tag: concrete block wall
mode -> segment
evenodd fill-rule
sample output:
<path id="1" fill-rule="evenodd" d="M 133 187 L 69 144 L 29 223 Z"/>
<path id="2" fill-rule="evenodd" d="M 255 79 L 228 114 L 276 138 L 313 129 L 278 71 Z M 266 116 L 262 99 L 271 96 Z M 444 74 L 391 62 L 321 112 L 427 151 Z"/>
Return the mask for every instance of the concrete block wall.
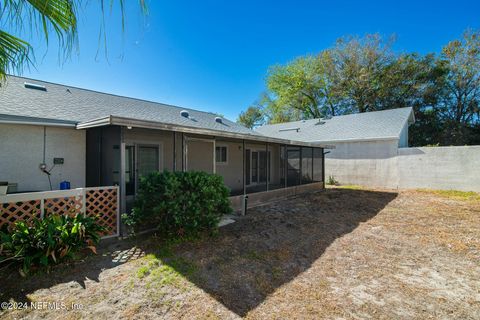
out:
<path id="1" fill-rule="evenodd" d="M 378 187 L 406 189 L 425 188 L 429 189 L 475 191 L 480 192 L 480 146 L 431 147 L 413 148 L 397 148 L 394 144 L 382 143 L 359 143 L 341 146 L 330 155 L 327 155 L 325 166 L 326 176 L 332 175 L 342 184 L 355 184 L 373 187 Z"/>
<path id="2" fill-rule="evenodd" d="M 433 147 L 411 148 L 399 148 L 397 157 L 398 161 L 399 188 L 421 188 L 451 190 L 474 191 L 480 192 L 480 146 L 457 146 L 453 147 Z"/>
<path id="3" fill-rule="evenodd" d="M 382 141 L 369 141 L 355 142 L 335 143 L 336 148 L 329 151 L 325 158 L 325 174 L 326 180 L 331 175 L 342 184 L 354 184 L 370 186 L 396 188 L 398 183 L 398 172 L 396 169 L 396 159 L 398 147 L 398 140 L 386 140 Z"/>

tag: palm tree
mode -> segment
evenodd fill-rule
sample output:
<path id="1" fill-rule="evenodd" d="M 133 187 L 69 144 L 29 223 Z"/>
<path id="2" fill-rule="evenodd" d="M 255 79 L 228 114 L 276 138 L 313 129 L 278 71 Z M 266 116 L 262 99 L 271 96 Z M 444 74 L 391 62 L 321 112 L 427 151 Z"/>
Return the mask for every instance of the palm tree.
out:
<path id="1" fill-rule="evenodd" d="M 27 66 L 33 63 L 33 48 L 27 41 L 1 29 L 6 27 L 13 32 L 20 32 L 29 26 L 32 31 L 39 31 L 48 45 L 49 36 L 52 31 L 56 34 L 60 44 L 61 50 L 68 55 L 77 44 L 77 9 L 88 0 L 0 0 L 0 81 L 3 81 L 8 73 L 19 73 Z M 118 0 L 122 13 L 122 32 L 124 27 L 124 0 Z M 146 14 L 146 5 L 144 0 L 139 0 L 142 11 Z M 103 14 L 105 6 L 104 0 L 98 0 Z M 110 1 L 111 7 L 114 1 Z"/>

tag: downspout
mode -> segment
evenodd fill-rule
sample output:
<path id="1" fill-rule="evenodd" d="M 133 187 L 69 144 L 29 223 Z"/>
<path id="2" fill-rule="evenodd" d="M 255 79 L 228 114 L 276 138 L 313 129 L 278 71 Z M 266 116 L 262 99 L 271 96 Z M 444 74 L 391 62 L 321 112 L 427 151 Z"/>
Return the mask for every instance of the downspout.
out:
<path id="1" fill-rule="evenodd" d="M 266 143 L 266 153 L 265 157 L 266 165 L 266 191 L 269 191 L 269 174 L 270 164 L 268 150 L 269 152 L 269 145 L 267 141 Z"/>
<path id="2" fill-rule="evenodd" d="M 242 205 L 242 209 L 241 213 L 242 215 L 246 215 L 248 206 L 248 196 L 246 190 L 246 148 L 245 141 L 243 138 L 242 142 L 243 154 L 243 164 L 242 168 L 243 174 L 243 190 Z"/>
<path id="3" fill-rule="evenodd" d="M 311 149 L 311 156 L 312 154 L 311 161 L 311 183 L 314 183 L 315 182 L 314 177 L 314 152 L 315 148 L 313 146 Z"/>
<path id="4" fill-rule="evenodd" d="M 298 185 L 302 185 L 303 181 L 302 176 L 303 162 L 302 164 L 303 156 L 303 147 L 299 146 L 298 145 L 299 151 L 299 168 L 298 181 Z"/>
<path id="5" fill-rule="evenodd" d="M 172 131 L 173 135 L 173 172 L 177 171 L 176 170 L 176 151 L 177 153 L 176 146 L 176 132 L 174 131 Z"/>
<path id="6" fill-rule="evenodd" d="M 284 188 L 287 188 L 288 186 L 288 181 L 287 183 L 288 176 L 287 178 L 288 172 L 288 155 L 287 146 L 285 143 L 284 148 L 284 157 L 285 161 L 284 170 L 284 178 L 285 176 L 284 183 Z"/>
<path id="7" fill-rule="evenodd" d="M 46 164 L 46 126 L 43 126 L 43 159 L 42 163 L 45 164 Z"/>
<path id="8" fill-rule="evenodd" d="M 120 187 L 119 185 L 120 191 L 120 205 L 121 213 L 126 213 L 126 200 L 125 179 L 125 173 L 126 165 L 125 161 L 126 149 L 125 151 L 126 146 L 124 140 L 124 128 L 122 125 L 120 128 Z M 123 236 L 123 232 L 120 232 L 122 230 L 119 230 L 119 232 L 120 236 Z M 120 218 L 121 220 L 121 215 Z"/>
<path id="9" fill-rule="evenodd" d="M 216 174 L 216 137 L 213 137 L 213 173 Z"/>
<path id="10" fill-rule="evenodd" d="M 243 175 L 243 194 L 245 197 L 246 193 L 246 150 L 245 141 L 243 138 L 242 142 L 243 146 L 242 145 L 243 155 L 243 169 L 242 167 Z"/>
<path id="11" fill-rule="evenodd" d="M 53 190 L 51 181 L 50 172 L 53 167 L 49 170 L 47 169 L 46 160 L 46 138 L 47 140 L 46 126 L 43 126 L 43 159 L 41 164 L 40 165 L 40 170 L 47 175 L 48 180 L 49 184 L 50 190 Z"/>
<path id="12" fill-rule="evenodd" d="M 321 148 L 322 154 L 322 175 L 323 185 L 323 189 L 325 189 L 325 154 L 331 153 L 329 151 L 325 153 L 323 148 Z"/>
<path id="13" fill-rule="evenodd" d="M 185 139 L 183 131 L 182 134 L 182 172 L 185 172 Z"/>

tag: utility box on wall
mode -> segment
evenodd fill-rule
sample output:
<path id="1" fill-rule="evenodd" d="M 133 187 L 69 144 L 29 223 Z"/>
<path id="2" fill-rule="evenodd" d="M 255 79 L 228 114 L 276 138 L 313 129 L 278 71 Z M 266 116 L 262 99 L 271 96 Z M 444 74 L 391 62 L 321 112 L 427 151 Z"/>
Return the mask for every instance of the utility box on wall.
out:
<path id="1" fill-rule="evenodd" d="M 64 163 L 64 158 L 54 158 L 53 161 L 54 164 L 57 165 L 63 165 Z"/>

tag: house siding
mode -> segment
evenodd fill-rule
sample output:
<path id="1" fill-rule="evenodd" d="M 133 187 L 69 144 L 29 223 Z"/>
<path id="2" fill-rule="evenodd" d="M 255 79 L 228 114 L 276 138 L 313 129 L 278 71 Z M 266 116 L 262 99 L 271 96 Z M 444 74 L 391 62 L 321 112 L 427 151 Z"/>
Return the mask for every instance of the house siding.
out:
<path id="1" fill-rule="evenodd" d="M 217 140 L 216 142 L 216 146 L 227 146 L 227 164 L 216 164 L 216 173 L 222 176 L 226 185 L 232 190 L 238 191 L 243 189 L 243 144 L 238 142 L 231 142 L 227 141 Z"/>
<path id="2" fill-rule="evenodd" d="M 404 126 L 401 132 L 399 142 L 399 148 L 406 148 L 410 145 L 408 145 L 409 136 L 408 131 L 409 127 L 409 123 L 407 122 Z"/>
<path id="3" fill-rule="evenodd" d="M 0 124 L 0 180 L 18 184 L 17 191 L 41 191 L 50 190 L 49 182 L 46 174 L 39 169 L 39 165 L 44 162 L 43 155 L 45 147 L 45 162 L 49 170 L 53 165 L 53 158 L 64 158 L 64 164 L 55 166 L 51 171 L 52 189 L 58 189 L 61 181 L 65 180 L 70 181 L 72 188 L 85 187 L 86 149 L 86 136 L 84 131 L 68 128 L 46 126 L 7 124 Z M 44 143 L 44 127 L 45 129 L 45 146 Z"/>

